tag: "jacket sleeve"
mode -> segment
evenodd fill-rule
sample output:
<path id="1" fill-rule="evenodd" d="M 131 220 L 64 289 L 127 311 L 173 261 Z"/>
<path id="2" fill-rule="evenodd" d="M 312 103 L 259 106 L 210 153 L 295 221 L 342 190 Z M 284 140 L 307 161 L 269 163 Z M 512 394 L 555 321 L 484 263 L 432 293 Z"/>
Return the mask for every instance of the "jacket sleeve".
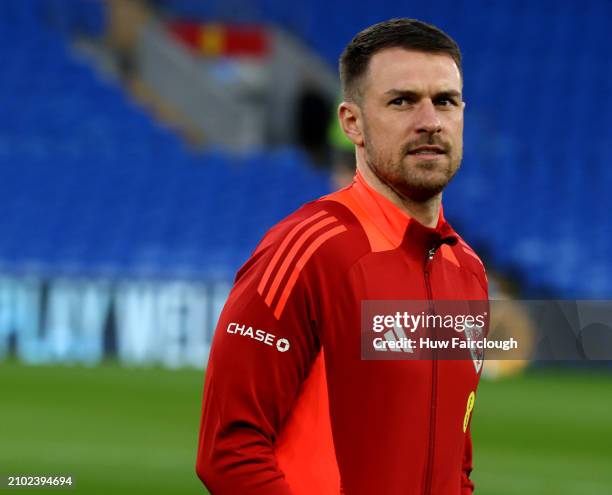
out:
<path id="1" fill-rule="evenodd" d="M 276 270 L 272 272 L 274 245 L 270 245 L 252 257 L 239 272 L 216 328 L 206 373 L 196 469 L 197 474 L 213 495 L 290 495 L 291 491 L 277 462 L 274 447 L 278 434 L 302 383 L 307 376 L 320 347 L 312 314 L 312 306 L 302 274 L 297 280 L 282 276 L 283 263 L 277 263 Z"/>
<path id="2" fill-rule="evenodd" d="M 470 478 L 470 473 L 471 475 L 473 465 L 472 462 L 472 443 L 471 432 L 469 426 L 465 437 L 464 452 L 462 467 L 461 495 L 472 495 L 474 488 L 474 484 Z"/>

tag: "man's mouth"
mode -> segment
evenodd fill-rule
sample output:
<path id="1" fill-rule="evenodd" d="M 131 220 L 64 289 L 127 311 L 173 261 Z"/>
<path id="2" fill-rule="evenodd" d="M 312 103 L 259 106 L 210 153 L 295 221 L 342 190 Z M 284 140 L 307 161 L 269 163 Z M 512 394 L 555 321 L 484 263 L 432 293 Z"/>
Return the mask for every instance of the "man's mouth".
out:
<path id="1" fill-rule="evenodd" d="M 446 154 L 445 150 L 441 147 L 437 146 L 420 146 L 409 151 L 408 154 L 417 155 L 437 155 Z"/>

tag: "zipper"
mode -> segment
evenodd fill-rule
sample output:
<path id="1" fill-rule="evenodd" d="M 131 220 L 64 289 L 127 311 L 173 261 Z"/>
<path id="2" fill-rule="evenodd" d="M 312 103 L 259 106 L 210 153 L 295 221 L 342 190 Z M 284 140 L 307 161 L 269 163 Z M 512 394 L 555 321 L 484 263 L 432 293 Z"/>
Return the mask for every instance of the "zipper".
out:
<path id="1" fill-rule="evenodd" d="M 429 495 L 431 492 L 431 488 L 434 457 L 435 425 L 436 410 L 437 402 L 436 398 L 437 394 L 437 370 L 436 349 L 434 348 L 432 352 L 432 377 L 431 396 L 430 409 L 429 432 L 429 445 L 427 462 L 426 467 L 426 475 L 423 495 Z M 436 253 L 437 247 L 433 247 L 428 250 L 424 265 L 424 276 L 428 300 L 433 301 L 432 291 L 431 287 L 430 276 L 431 263 Z M 430 301 L 429 308 L 431 312 L 433 309 L 433 304 Z"/>

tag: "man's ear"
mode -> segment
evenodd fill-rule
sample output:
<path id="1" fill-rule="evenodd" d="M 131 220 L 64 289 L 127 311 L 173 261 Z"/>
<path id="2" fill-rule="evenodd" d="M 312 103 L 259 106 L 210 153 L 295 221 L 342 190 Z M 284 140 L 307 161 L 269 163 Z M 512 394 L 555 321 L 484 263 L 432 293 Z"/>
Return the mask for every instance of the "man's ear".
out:
<path id="1" fill-rule="evenodd" d="M 344 101 L 338 106 L 338 118 L 343 131 L 348 138 L 357 146 L 362 146 L 364 141 L 363 138 L 363 122 L 361 109 L 356 103 Z"/>

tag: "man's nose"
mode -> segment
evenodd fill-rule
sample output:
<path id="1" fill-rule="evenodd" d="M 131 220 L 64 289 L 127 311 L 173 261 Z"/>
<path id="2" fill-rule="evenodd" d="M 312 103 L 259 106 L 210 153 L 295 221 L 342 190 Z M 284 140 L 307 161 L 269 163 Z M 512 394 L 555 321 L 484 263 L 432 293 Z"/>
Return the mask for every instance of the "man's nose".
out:
<path id="1" fill-rule="evenodd" d="M 440 119 L 435 106 L 431 100 L 423 100 L 419 106 L 417 115 L 416 116 L 417 132 L 434 133 L 440 132 L 442 127 Z"/>

